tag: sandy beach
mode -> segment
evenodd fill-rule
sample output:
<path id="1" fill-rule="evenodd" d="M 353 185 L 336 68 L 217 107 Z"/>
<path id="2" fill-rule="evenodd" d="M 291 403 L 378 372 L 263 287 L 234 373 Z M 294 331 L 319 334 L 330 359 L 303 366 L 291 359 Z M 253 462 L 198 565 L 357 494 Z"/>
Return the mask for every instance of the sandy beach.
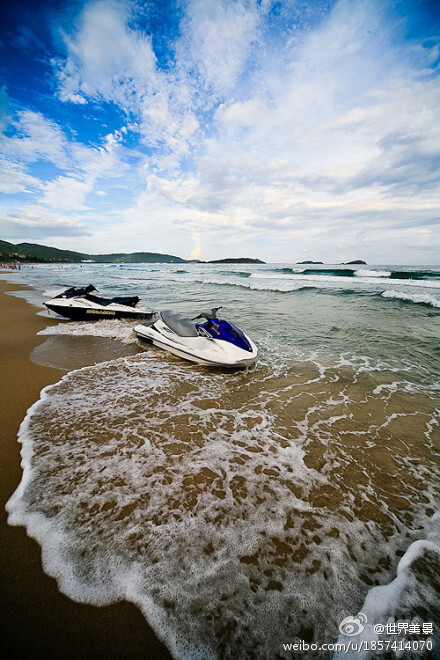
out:
<path id="1" fill-rule="evenodd" d="M 36 333 L 55 321 L 37 316 L 36 310 L 23 300 L 6 294 L 7 291 L 16 291 L 23 287 L 0 280 L 0 329 L 1 375 L 0 403 L 1 417 L 1 440 L 0 447 L 1 493 L 0 618 L 1 622 L 0 647 L 8 658 L 56 657 L 73 658 L 170 658 L 168 651 L 156 638 L 139 610 L 131 604 L 123 602 L 102 609 L 73 602 L 58 591 L 56 582 L 42 571 L 40 546 L 27 536 L 25 528 L 7 526 L 5 504 L 21 480 L 20 447 L 17 441 L 17 431 L 28 407 L 36 401 L 42 388 L 59 380 L 64 371 L 35 364 L 29 358 L 31 351 L 45 340 Z"/>

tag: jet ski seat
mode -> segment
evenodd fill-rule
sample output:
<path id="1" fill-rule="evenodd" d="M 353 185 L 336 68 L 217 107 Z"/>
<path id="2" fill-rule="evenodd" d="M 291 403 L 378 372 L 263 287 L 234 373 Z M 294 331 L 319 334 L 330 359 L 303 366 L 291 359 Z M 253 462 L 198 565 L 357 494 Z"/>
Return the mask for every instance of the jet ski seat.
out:
<path id="1" fill-rule="evenodd" d="M 132 297 L 124 297 L 104 298 L 92 295 L 87 293 L 85 296 L 86 300 L 105 306 L 112 304 L 116 304 L 123 305 L 131 307 L 135 307 L 140 300 L 140 298 L 136 296 Z"/>
<path id="2" fill-rule="evenodd" d="M 198 335 L 196 324 L 192 320 L 177 313 L 171 310 L 165 310 L 160 312 L 160 315 L 163 321 L 178 335 L 182 337 L 197 337 Z"/>

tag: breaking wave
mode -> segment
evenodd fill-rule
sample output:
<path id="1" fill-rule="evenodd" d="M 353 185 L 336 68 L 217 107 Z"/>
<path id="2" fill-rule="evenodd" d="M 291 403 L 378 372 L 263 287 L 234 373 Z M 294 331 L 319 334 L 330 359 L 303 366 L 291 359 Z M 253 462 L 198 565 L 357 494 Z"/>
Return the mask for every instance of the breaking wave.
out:
<path id="1" fill-rule="evenodd" d="M 440 308 L 440 298 L 424 293 L 410 293 L 399 291 L 389 290 L 385 290 L 381 295 L 382 297 L 397 300 L 408 303 L 412 303 L 424 305 L 431 307 Z"/>

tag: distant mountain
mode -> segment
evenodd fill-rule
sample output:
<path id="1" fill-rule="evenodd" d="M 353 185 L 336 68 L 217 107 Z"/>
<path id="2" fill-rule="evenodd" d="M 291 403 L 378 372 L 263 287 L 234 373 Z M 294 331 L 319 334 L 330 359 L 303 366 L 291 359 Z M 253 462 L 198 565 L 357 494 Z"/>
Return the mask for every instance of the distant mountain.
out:
<path id="1" fill-rule="evenodd" d="M 102 263 L 214 263 L 235 263 L 246 264 L 250 263 L 261 264 L 266 263 L 257 259 L 243 258 L 230 258 L 206 262 L 195 260 L 189 261 L 173 255 L 149 252 L 98 254 L 97 255 L 82 253 L 29 243 L 14 244 L 0 240 L 0 262 L 15 261 L 21 261 L 37 263 L 79 263 L 83 262 Z"/>
<path id="2" fill-rule="evenodd" d="M 226 258 L 224 259 L 214 260 L 206 262 L 207 263 L 211 263 L 216 264 L 214 263 L 222 264 L 220 263 L 237 264 L 264 264 L 265 262 L 258 259 L 246 258 Z"/>
<path id="3" fill-rule="evenodd" d="M 0 261 L 21 261 L 45 263 L 49 262 L 66 263 L 80 263 L 85 261 L 99 263 L 185 263 L 184 259 L 172 255 L 148 252 L 104 254 L 95 255 L 59 249 L 51 247 L 28 243 L 23 243 L 15 245 L 6 241 L 0 240 Z"/>
<path id="4" fill-rule="evenodd" d="M 5 261 L 15 260 L 37 262 L 79 262 L 84 259 L 88 256 L 76 252 L 65 250 L 29 243 L 23 243 L 15 245 L 6 241 L 0 240 L 0 260 Z"/>
<path id="5" fill-rule="evenodd" d="M 162 253 L 142 252 L 137 252 L 135 253 L 120 253 L 112 254 L 88 255 L 89 258 L 98 263 L 184 263 L 187 261 L 179 257 Z"/>

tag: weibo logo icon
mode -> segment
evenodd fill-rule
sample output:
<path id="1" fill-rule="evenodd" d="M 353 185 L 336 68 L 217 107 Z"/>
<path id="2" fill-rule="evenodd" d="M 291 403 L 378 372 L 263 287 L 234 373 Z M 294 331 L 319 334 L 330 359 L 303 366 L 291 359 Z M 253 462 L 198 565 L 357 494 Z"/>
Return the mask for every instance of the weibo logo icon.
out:
<path id="1" fill-rule="evenodd" d="M 367 623 L 367 616 L 361 612 L 356 617 L 350 616 L 346 617 L 339 625 L 339 631 L 343 634 L 347 636 L 355 636 L 361 633 L 364 629 L 364 623 Z"/>

